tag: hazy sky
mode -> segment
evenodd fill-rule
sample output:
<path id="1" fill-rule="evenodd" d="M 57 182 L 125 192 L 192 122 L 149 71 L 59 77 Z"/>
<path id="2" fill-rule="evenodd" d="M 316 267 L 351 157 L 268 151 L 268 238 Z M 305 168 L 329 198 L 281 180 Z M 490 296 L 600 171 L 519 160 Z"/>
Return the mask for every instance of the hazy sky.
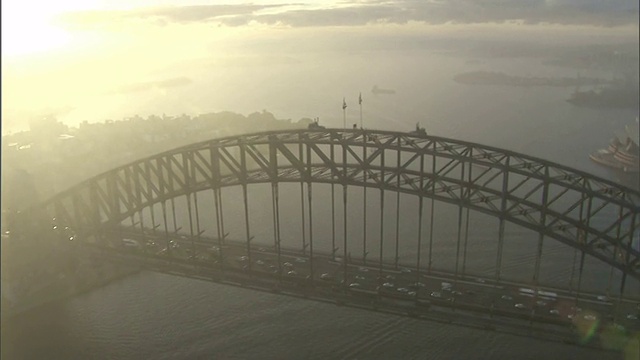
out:
<path id="1" fill-rule="evenodd" d="M 92 121 L 104 120 L 110 110 L 105 102 L 105 94 L 126 93 L 154 90 L 165 93 L 175 88 L 191 86 L 194 68 L 223 64 L 244 65 L 307 61 L 292 55 L 386 49 L 406 51 L 426 39 L 433 41 L 525 41 L 547 44 L 638 41 L 638 0 L 410 0 L 402 1 L 363 0 L 349 1 L 267 1 L 87 0 L 34 1 L 2 0 L 2 117 L 17 122 L 44 112 L 63 114 L 79 107 L 91 107 L 98 115 Z M 119 99 L 117 107 L 124 114 L 128 106 L 135 112 L 135 104 Z"/>

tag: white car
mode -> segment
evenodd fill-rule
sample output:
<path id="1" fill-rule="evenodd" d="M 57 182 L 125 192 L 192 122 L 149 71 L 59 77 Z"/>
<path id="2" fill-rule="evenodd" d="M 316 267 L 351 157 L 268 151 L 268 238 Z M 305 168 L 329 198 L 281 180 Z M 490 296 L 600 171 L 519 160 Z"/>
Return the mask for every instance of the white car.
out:
<path id="1" fill-rule="evenodd" d="M 433 292 L 429 295 L 432 297 L 437 298 L 441 298 L 442 296 L 443 295 L 439 292 Z"/>
<path id="2" fill-rule="evenodd" d="M 359 288 L 361 285 L 359 283 L 355 282 L 353 283 L 352 283 L 348 286 L 351 288 Z"/>
<path id="3" fill-rule="evenodd" d="M 320 275 L 320 279 L 325 280 L 331 280 L 332 278 L 332 276 L 328 273 L 324 273 Z"/>
<path id="4" fill-rule="evenodd" d="M 526 306 L 525 305 L 521 303 L 518 303 L 514 305 L 515 308 L 520 309 L 526 309 Z"/>
<path id="5" fill-rule="evenodd" d="M 382 286 L 386 288 L 392 288 L 396 286 L 394 284 L 389 282 L 384 282 Z"/>

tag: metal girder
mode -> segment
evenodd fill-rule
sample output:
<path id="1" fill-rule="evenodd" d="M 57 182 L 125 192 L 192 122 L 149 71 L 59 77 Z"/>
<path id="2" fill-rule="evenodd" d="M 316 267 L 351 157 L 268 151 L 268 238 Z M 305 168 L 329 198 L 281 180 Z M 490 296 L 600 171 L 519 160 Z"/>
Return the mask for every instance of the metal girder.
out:
<path id="1" fill-rule="evenodd" d="M 218 189 L 226 186 L 286 182 L 328 183 L 401 192 L 453 204 L 494 216 L 503 220 L 522 226 L 581 250 L 621 270 L 625 274 L 640 280 L 640 252 L 633 236 L 640 232 L 640 193 L 610 181 L 552 162 L 505 150 L 457 140 L 407 133 L 363 130 L 320 129 L 265 132 L 210 140 L 172 150 L 122 166 L 90 179 L 52 198 L 42 205 L 52 217 L 88 232 L 96 231 L 105 224 L 116 224 L 146 207 L 180 196 L 207 189 Z M 465 177 L 465 167 L 481 169 Z M 621 255 L 611 257 L 612 248 Z M 333 153 L 340 149 L 341 157 Z"/>

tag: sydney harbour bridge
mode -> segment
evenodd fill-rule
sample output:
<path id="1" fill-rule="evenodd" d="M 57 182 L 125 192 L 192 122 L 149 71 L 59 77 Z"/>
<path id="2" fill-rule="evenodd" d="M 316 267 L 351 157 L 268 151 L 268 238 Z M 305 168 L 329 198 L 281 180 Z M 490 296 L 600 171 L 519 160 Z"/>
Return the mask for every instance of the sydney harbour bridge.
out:
<path id="1" fill-rule="evenodd" d="M 51 241 L 63 241 L 85 249 L 92 256 L 138 265 L 154 270 L 333 303 L 436 320 L 481 326 L 488 329 L 519 328 L 561 338 L 569 338 L 576 327 L 612 326 L 629 331 L 640 329 L 638 318 L 640 267 L 640 192 L 569 167 L 519 153 L 468 142 L 428 135 L 419 131 L 409 133 L 355 129 L 316 129 L 254 133 L 200 142 L 142 159 L 93 177 L 22 213 L 21 226 L 44 222 L 55 235 Z M 505 263 L 506 249 L 513 243 L 511 227 L 534 234 L 525 247 L 531 262 L 523 279 L 513 280 Z M 543 250 L 552 243 L 569 250 L 565 265 L 557 267 L 566 283 L 550 285 L 540 276 L 554 259 Z M 470 213 L 485 219 L 479 226 L 492 230 L 491 256 L 472 250 L 473 237 L 479 225 L 469 221 Z M 446 208 L 450 255 L 444 261 L 438 251 L 439 234 L 433 229 L 442 225 L 440 208 Z M 582 285 L 590 279 L 584 267 L 595 262 L 606 291 L 597 292 Z M 479 275 L 469 270 L 470 261 L 481 262 L 486 270 Z M 258 209 L 251 188 L 266 190 Z M 296 241 L 283 242 L 283 233 L 296 227 Z M 242 232 L 229 233 L 229 222 L 242 223 Z M 256 227 L 256 213 L 268 227 Z M 295 195 L 296 206 L 284 198 Z M 412 211 L 401 211 L 409 201 Z M 213 210 L 204 217 L 203 206 Z M 297 216 L 283 215 L 284 208 Z M 234 197 L 224 191 L 235 188 Z M 175 217 L 184 218 L 180 227 Z M 178 198 L 184 206 L 175 207 Z"/>

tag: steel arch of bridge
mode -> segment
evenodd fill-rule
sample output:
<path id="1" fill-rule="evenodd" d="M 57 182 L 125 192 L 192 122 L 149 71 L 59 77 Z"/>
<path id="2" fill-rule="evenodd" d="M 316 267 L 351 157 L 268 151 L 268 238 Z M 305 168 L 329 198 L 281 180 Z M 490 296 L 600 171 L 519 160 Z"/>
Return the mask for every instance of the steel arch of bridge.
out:
<path id="1" fill-rule="evenodd" d="M 634 240 L 640 230 L 640 193 L 610 181 L 555 163 L 514 152 L 468 142 L 421 134 L 351 129 L 311 129 L 256 133 L 210 140 L 175 149 L 122 166 L 87 180 L 55 196 L 39 206 L 49 216 L 84 233 L 95 233 L 108 226 L 115 224 L 154 204 L 207 189 L 218 189 L 228 186 L 269 183 L 277 190 L 277 184 L 284 182 L 337 184 L 344 187 L 346 204 L 346 186 L 357 186 L 416 195 L 422 198 L 430 198 L 494 216 L 499 219 L 499 242 L 503 242 L 505 221 L 536 231 L 542 237 L 549 237 L 578 249 L 622 271 L 624 276 L 640 279 L 640 253 Z"/>

